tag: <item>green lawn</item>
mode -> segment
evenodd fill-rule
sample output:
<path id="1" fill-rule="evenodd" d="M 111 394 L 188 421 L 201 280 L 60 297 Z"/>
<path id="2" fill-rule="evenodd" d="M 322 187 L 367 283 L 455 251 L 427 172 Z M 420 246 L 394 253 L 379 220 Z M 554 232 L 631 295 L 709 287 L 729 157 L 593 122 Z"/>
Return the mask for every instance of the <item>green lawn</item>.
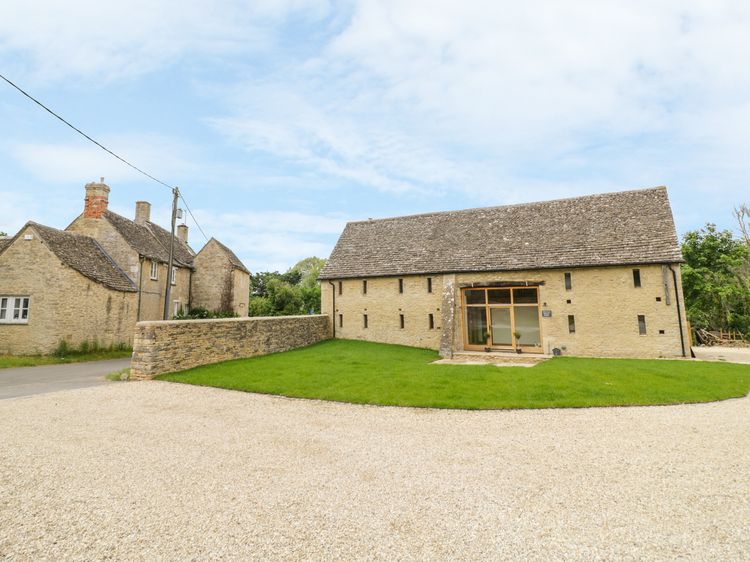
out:
<path id="1" fill-rule="evenodd" d="M 659 360 L 596 359 L 566 357 L 554 358 L 531 368 L 484 365 L 430 365 L 439 356 L 434 351 L 407 347 L 346 340 L 330 340 L 309 347 L 282 353 L 209 365 L 157 377 L 163 380 L 263 393 L 366 404 L 472 409 L 574 407 L 630 405 L 647 405 L 706 402 L 744 396 L 750 391 L 750 365 Z"/>
<path id="2" fill-rule="evenodd" d="M 34 366 L 54 364 L 92 361 L 130 357 L 133 351 L 127 350 L 103 350 L 99 351 L 86 353 L 77 353 L 60 357 L 53 355 L 20 356 L 10 355 L 0 355 L 0 369 L 4 368 Z"/>

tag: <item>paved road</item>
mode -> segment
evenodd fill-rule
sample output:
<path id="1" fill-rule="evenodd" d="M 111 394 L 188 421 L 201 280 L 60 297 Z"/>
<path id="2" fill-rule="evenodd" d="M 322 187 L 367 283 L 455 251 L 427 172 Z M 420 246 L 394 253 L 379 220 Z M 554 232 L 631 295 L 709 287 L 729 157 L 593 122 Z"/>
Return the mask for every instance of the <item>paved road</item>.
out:
<path id="1" fill-rule="evenodd" d="M 734 348 L 717 346 L 705 347 L 692 347 L 696 358 L 707 361 L 724 361 L 734 363 L 739 363 L 750 364 L 750 348 Z"/>
<path id="2" fill-rule="evenodd" d="M 0 369 L 0 400 L 5 399 L 93 386 L 107 383 L 105 375 L 128 367 L 130 363 L 130 358 L 121 359 L 31 367 Z"/>

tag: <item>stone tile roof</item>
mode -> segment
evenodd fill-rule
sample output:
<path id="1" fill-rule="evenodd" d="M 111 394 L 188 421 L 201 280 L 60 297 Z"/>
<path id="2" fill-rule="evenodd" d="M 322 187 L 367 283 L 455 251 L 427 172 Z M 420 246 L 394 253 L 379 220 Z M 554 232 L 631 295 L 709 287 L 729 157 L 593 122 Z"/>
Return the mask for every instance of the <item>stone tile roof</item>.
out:
<path id="1" fill-rule="evenodd" d="M 12 238 L 8 237 L 4 237 L 0 238 L 0 254 L 7 247 L 9 246 L 12 240 Z"/>
<path id="2" fill-rule="evenodd" d="M 144 226 L 111 211 L 107 210 L 103 215 L 129 244 L 135 250 L 144 257 L 166 263 L 169 259 L 169 253 L 170 233 L 156 224 L 147 222 Z M 177 266 L 192 267 L 194 254 L 190 247 L 175 236 L 174 253 L 174 259 Z"/>
<path id="3" fill-rule="evenodd" d="M 319 279 L 401 275 L 429 273 L 528 270 L 549 268 L 681 262 L 682 258 L 666 188 L 653 188 L 534 203 L 426 214 L 347 223 Z"/>
<path id="4" fill-rule="evenodd" d="M 212 236 L 211 240 L 213 240 L 217 245 L 220 248 L 225 252 L 232 266 L 246 273 L 250 274 L 250 272 L 232 250 L 214 238 Z"/>
<path id="5" fill-rule="evenodd" d="M 59 258 L 61 262 L 96 282 L 114 290 L 126 292 L 137 292 L 137 287 L 101 247 L 95 239 L 84 235 L 59 230 L 29 221 L 26 226 L 31 226 L 38 234 L 45 245 Z"/>

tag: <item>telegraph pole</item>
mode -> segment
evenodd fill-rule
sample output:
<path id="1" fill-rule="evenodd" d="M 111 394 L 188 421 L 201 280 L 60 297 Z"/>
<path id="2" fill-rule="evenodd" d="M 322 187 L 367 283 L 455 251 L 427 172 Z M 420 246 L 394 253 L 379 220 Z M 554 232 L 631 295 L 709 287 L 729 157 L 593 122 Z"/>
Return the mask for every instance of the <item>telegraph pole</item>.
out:
<path id="1" fill-rule="evenodd" d="M 173 187 L 173 199 L 171 223 L 171 234 L 169 250 L 169 259 L 167 275 L 163 318 L 165 320 L 169 320 L 170 316 L 169 312 L 171 296 L 172 272 L 174 257 L 174 243 L 176 223 L 177 207 L 178 203 L 179 191 L 179 187 Z"/>

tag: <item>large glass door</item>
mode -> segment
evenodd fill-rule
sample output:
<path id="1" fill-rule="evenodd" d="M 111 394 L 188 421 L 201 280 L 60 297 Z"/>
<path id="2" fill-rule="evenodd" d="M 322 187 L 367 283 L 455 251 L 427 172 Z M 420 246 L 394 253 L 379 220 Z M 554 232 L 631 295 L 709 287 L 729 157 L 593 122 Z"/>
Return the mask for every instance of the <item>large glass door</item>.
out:
<path id="1" fill-rule="evenodd" d="M 541 349 L 541 333 L 539 315 L 538 287 L 522 287 L 492 288 L 464 288 L 463 295 L 465 326 L 465 348 L 470 349 L 483 349 L 487 347 L 505 349 L 518 347 L 536 350 Z"/>
<path id="2" fill-rule="evenodd" d="M 513 346 L 513 335 L 511 315 L 511 308 L 504 308 L 490 307 L 491 327 L 491 341 L 493 346 Z"/>

